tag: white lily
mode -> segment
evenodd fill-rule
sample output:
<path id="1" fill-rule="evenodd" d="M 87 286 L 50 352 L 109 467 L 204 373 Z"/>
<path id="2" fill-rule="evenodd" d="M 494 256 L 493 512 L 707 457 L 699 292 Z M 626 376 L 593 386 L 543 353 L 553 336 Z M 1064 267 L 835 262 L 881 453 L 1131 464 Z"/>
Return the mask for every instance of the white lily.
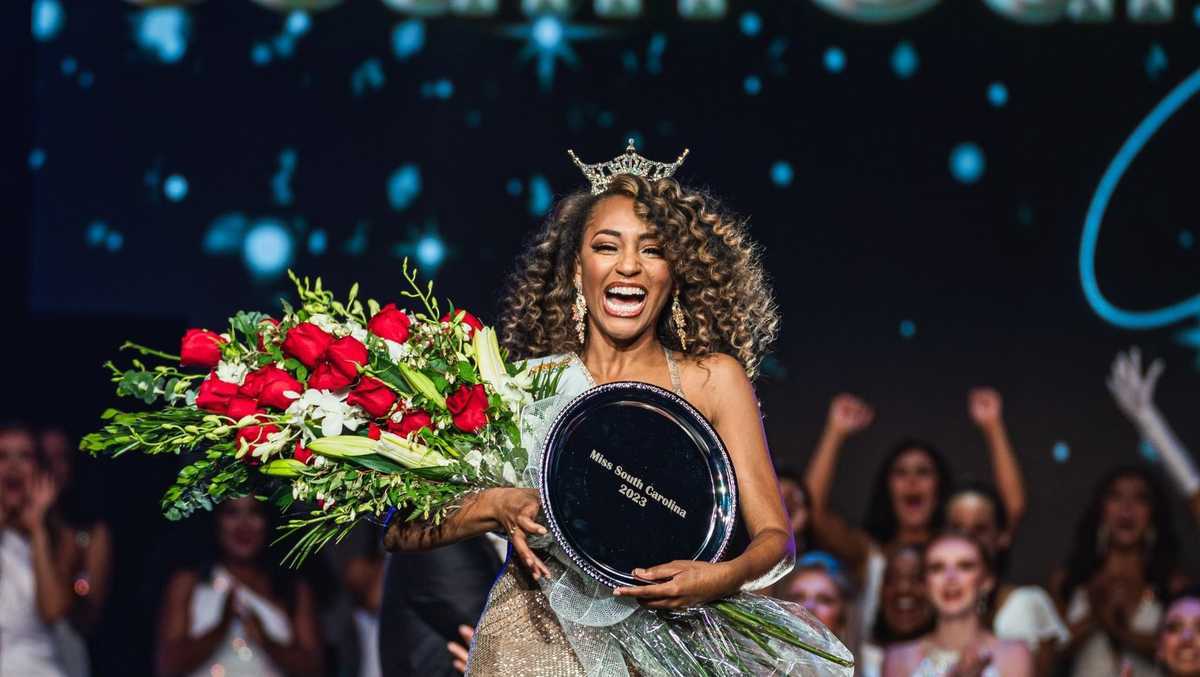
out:
<path id="1" fill-rule="evenodd" d="M 361 409 L 345 404 L 346 394 L 337 394 L 326 390 L 308 389 L 288 407 L 287 412 L 300 422 L 307 420 L 319 420 L 323 437 L 330 437 L 340 435 L 344 429 L 354 431 L 367 422 L 361 415 Z"/>
<path id="2" fill-rule="evenodd" d="M 222 360 L 218 363 L 216 368 L 217 378 L 222 381 L 239 385 L 243 384 L 245 378 L 249 371 L 248 367 L 244 364 L 227 362 Z"/>
<path id="3" fill-rule="evenodd" d="M 494 328 L 486 327 L 473 333 L 472 346 L 481 378 L 514 410 L 532 402 L 527 390 L 528 384 L 523 385 L 521 381 L 508 375 L 499 349 L 497 336 Z"/>
<path id="4" fill-rule="evenodd" d="M 388 432 L 382 432 L 378 441 L 366 437 L 345 435 L 321 438 L 312 442 L 308 448 L 319 455 L 334 458 L 341 458 L 377 454 L 394 461 L 407 468 L 429 468 L 450 465 L 451 461 L 427 446 Z"/>

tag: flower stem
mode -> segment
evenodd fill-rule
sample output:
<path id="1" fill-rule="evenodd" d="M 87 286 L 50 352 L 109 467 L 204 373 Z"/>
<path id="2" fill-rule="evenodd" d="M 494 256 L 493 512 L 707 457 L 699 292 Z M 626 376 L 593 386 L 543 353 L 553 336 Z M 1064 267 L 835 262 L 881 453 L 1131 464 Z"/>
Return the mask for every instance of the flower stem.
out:
<path id="1" fill-rule="evenodd" d="M 120 348 L 120 350 L 132 349 L 144 356 L 152 356 L 176 362 L 180 361 L 180 356 L 167 353 L 160 351 L 128 341 L 126 341 Z"/>

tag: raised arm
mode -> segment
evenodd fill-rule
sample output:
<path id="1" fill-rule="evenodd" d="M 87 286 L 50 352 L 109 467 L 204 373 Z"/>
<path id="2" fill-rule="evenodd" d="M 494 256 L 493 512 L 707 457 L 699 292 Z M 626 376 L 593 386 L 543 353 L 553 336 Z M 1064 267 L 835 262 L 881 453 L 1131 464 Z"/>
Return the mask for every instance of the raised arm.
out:
<path id="1" fill-rule="evenodd" d="M 991 388 L 975 388 L 968 393 L 968 408 L 970 416 L 985 437 L 992 466 L 995 484 L 1008 518 L 1008 528 L 1005 538 L 1010 541 L 1026 509 L 1026 496 L 1021 471 L 1007 433 L 1003 418 L 1003 401 L 999 392 Z"/>
<path id="2" fill-rule="evenodd" d="M 66 616 L 70 609 L 71 596 L 66 567 L 66 550 L 62 534 L 57 534 L 47 523 L 46 514 L 57 498 L 59 488 L 48 475 L 39 474 L 30 480 L 29 499 L 20 517 L 29 534 L 34 574 L 36 608 L 43 623 L 52 624 Z"/>
<path id="3" fill-rule="evenodd" d="M 870 538 L 864 531 L 852 527 L 829 508 L 829 498 L 841 449 L 847 437 L 870 426 L 874 416 L 873 409 L 864 401 L 850 394 L 839 394 L 832 400 L 826 422 L 815 452 L 807 468 L 806 483 L 812 502 L 812 526 L 818 542 L 847 564 L 851 571 L 860 572 L 869 552 Z"/>
<path id="4" fill-rule="evenodd" d="M 551 573 L 526 543 L 526 534 L 546 534 L 546 529 L 536 522 L 540 507 L 537 489 L 489 488 L 466 496 L 461 505 L 439 524 L 393 520 L 385 533 L 384 544 L 388 550 L 421 551 L 471 538 L 494 530 L 507 533 L 518 558 L 532 573 L 535 579 Z"/>
<path id="5" fill-rule="evenodd" d="M 1154 390 L 1158 379 L 1164 368 L 1162 360 L 1155 360 L 1143 375 L 1140 351 L 1134 347 L 1127 353 L 1119 353 L 1114 361 L 1108 381 L 1108 387 L 1118 405 L 1144 438 L 1150 441 L 1162 459 L 1164 465 L 1178 489 L 1189 503 L 1195 519 L 1200 523 L 1200 472 L 1190 454 L 1176 436 L 1154 402 Z"/>

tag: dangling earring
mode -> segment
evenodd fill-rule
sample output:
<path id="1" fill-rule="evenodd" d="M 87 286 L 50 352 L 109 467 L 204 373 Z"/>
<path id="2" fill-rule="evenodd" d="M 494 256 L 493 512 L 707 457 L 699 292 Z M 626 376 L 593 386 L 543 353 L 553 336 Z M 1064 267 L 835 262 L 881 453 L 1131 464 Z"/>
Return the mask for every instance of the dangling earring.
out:
<path id="1" fill-rule="evenodd" d="M 585 342 L 586 319 L 587 310 L 586 301 L 582 291 L 581 281 L 577 276 L 575 283 L 576 295 L 572 310 L 572 316 L 575 323 L 576 334 L 581 348 Z"/>
<path id="2" fill-rule="evenodd" d="M 672 322 L 683 351 L 687 351 L 687 340 L 685 330 L 685 319 L 680 302 L 679 289 L 676 288 L 674 295 L 671 311 Z"/>

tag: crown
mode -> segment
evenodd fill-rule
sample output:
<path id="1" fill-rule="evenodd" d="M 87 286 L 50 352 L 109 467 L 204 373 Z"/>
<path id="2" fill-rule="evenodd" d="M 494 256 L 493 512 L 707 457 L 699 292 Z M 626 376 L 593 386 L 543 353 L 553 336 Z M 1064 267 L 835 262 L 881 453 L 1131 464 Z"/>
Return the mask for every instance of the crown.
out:
<path id="1" fill-rule="evenodd" d="M 628 174 L 643 177 L 651 181 L 672 176 L 682 163 L 690 151 L 686 148 L 673 163 L 665 163 L 649 160 L 636 152 L 634 141 L 631 137 L 624 153 L 610 161 L 594 164 L 584 164 L 572 150 L 568 150 L 568 154 L 576 165 L 580 168 L 591 185 L 593 195 L 604 192 L 615 175 Z"/>

